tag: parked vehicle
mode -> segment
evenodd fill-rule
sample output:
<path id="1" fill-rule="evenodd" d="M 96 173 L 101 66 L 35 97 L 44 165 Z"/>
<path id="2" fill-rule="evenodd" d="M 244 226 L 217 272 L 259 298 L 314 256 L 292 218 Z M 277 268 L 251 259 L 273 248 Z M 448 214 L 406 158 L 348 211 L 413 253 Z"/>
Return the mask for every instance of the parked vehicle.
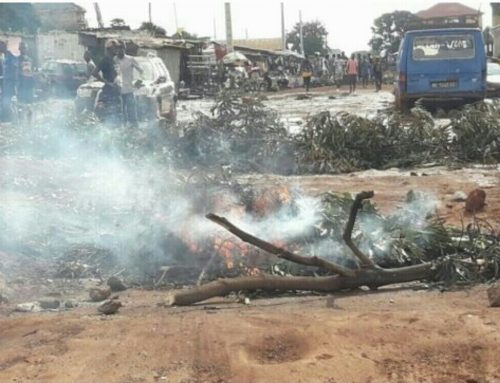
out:
<path id="1" fill-rule="evenodd" d="M 82 61 L 62 60 L 49 60 L 44 63 L 37 74 L 37 88 L 39 89 L 42 96 L 60 96 L 73 97 L 76 93 L 77 88 L 86 81 L 86 63 Z"/>
<path id="2" fill-rule="evenodd" d="M 489 97 L 500 97 L 500 63 L 496 62 L 487 62 L 487 92 Z"/>
<path id="3" fill-rule="evenodd" d="M 469 28 L 447 28 L 449 29 L 417 30 L 407 32 L 400 46 L 397 69 L 398 78 L 395 86 L 396 106 L 402 110 L 408 109 L 414 101 L 421 98 L 425 99 L 440 100 L 460 99 L 467 101 L 474 101 L 484 99 L 486 95 L 486 53 L 482 34 L 479 29 Z"/>
<path id="4" fill-rule="evenodd" d="M 134 70 L 134 79 L 136 87 L 135 95 L 136 97 L 138 117 L 139 120 L 151 120 L 159 118 L 163 118 L 174 121 L 176 117 L 176 107 L 177 97 L 175 93 L 175 85 L 171 79 L 169 72 L 162 60 L 157 57 L 148 56 L 146 57 L 136 57 L 137 62 L 143 71 L 143 75 Z M 77 91 L 77 97 L 75 101 L 75 105 L 76 111 L 80 113 L 85 110 L 100 113 L 99 108 L 104 107 L 104 101 L 101 102 L 100 97 L 104 83 L 97 81 L 91 81 L 80 86 Z"/>

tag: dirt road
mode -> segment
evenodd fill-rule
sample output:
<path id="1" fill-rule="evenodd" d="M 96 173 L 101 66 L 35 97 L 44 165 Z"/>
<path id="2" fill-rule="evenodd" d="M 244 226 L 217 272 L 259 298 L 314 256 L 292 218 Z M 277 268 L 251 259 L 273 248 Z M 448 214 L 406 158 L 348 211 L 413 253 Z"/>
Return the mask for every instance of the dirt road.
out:
<path id="1" fill-rule="evenodd" d="M 500 310 L 488 308 L 483 286 L 468 291 L 448 292 L 385 289 L 378 293 L 361 292 L 335 297 L 319 296 L 255 300 L 248 306 L 219 300 L 196 307 L 168 308 L 157 306 L 162 301 L 163 293 L 134 291 L 122 293 L 123 308 L 119 314 L 104 318 L 97 315 L 94 308 L 81 308 L 71 312 L 0 316 L 0 382 L 7 382 L 185 382 L 430 382 L 500 382 Z"/>
<path id="2" fill-rule="evenodd" d="M 53 272 L 39 254 L 0 253 L 0 291 L 7 290 L 10 303 L 0 303 L 0 382 L 117 382 L 121 383 L 164 382 L 192 383 L 197 382 L 437 382 L 500 382 L 500 309 L 489 309 L 484 285 L 467 290 L 441 293 L 435 290 L 418 290 L 390 287 L 373 293 L 362 290 L 330 296 L 315 295 L 253 300 L 247 307 L 229 298 L 215 300 L 194 307 L 170 308 L 160 306 L 167 292 L 130 290 L 119 295 L 124 306 L 117 315 L 108 317 L 98 316 L 95 304 L 85 302 L 87 286 L 80 280 L 53 279 Z M 499 167 L 470 167 L 454 170 L 438 167 L 407 170 L 368 171 L 336 176 L 308 176 L 240 175 L 237 180 L 259 186 L 282 183 L 301 188 L 307 194 L 317 195 L 325 191 L 342 192 L 376 191 L 374 201 L 383 213 L 391 213 L 402 204 L 409 189 L 433 193 L 440 203 L 439 213 L 449 224 L 458 226 L 471 222 L 473 217 L 464 215 L 464 202 L 451 202 L 451 196 L 457 191 L 468 192 L 479 186 L 487 192 L 487 207 L 477 215 L 500 231 L 500 206 Z M 113 166 L 100 177 L 94 188 L 88 172 L 72 173 L 66 170 L 69 163 L 5 157 L 0 160 L 0 184 L 12 187 L 12 192 L 4 194 L 3 206 L 26 208 L 42 205 L 39 222 L 48 221 L 49 213 L 61 212 L 51 229 L 56 235 L 63 227 L 59 224 L 93 209 L 93 204 L 75 205 L 73 199 L 81 190 L 118 191 L 128 189 L 111 177 Z M 319 91 L 313 93 L 312 99 L 298 100 L 293 93 L 271 97 L 268 105 L 282 111 L 289 127 L 300 127 L 306 114 L 329 108 L 333 111 L 349 107 L 364 114 L 382 107 L 388 102 L 391 94 L 362 92 L 355 96 L 335 96 Z M 67 311 L 34 313 L 16 313 L 12 311 L 18 302 L 39 299 L 46 294 L 57 292 L 59 299 L 73 298 L 79 300 L 79 307 Z M 85 227 L 71 224 L 63 237 L 79 236 Z M 32 285 L 24 273 L 38 276 Z M 190 109 L 186 106 L 182 113 L 188 118 Z M 20 209 L 8 217 L 19 218 Z M 191 106 L 197 110 L 200 103 L 194 102 Z"/>

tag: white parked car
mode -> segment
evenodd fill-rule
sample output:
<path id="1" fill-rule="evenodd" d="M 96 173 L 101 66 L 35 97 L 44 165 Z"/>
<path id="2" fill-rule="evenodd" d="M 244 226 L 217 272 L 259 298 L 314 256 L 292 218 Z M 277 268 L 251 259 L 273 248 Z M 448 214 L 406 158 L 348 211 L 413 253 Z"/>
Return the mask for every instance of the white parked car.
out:
<path id="1" fill-rule="evenodd" d="M 135 92 L 137 105 L 138 120 L 149 120 L 163 118 L 174 121 L 176 117 L 176 107 L 177 97 L 175 91 L 175 85 L 171 78 L 168 70 L 163 62 L 160 58 L 153 56 L 143 57 L 139 55 L 136 59 L 143 72 L 142 74 L 134 70 L 134 82 L 137 88 Z M 99 95 L 105 83 L 98 81 L 90 81 L 80 86 L 77 90 L 77 97 L 75 101 L 76 112 L 80 113 L 85 110 L 96 112 L 99 107 Z"/>
<path id="2" fill-rule="evenodd" d="M 500 97 L 500 64 L 495 62 L 487 62 L 487 91 L 489 97 Z"/>

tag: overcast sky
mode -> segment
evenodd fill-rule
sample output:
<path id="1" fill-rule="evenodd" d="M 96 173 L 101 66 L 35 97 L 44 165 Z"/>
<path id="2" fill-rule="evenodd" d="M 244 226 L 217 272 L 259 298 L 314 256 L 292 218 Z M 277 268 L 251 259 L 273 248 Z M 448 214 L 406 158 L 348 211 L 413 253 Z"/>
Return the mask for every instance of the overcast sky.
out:
<path id="1" fill-rule="evenodd" d="M 416 12 L 434 5 L 437 1 L 431 0 L 408 0 L 404 1 L 384 0 L 283 0 L 285 8 L 285 28 L 289 31 L 298 20 L 299 10 L 301 10 L 303 21 L 319 20 L 324 23 L 329 33 L 329 45 L 333 48 L 339 48 L 347 53 L 368 48 L 367 43 L 371 36 L 371 27 L 374 19 L 384 13 L 396 10 L 405 10 Z M 170 35 L 176 32 L 175 12 L 177 15 L 177 26 L 197 35 L 215 37 L 220 40 L 225 39 L 224 10 L 225 0 L 168 0 L 158 1 L 152 0 L 152 21 L 165 28 Z M 247 37 L 254 38 L 281 37 L 280 0 L 232 0 L 233 38 L 238 39 Z M 103 0 L 99 2 L 104 21 L 107 26 L 112 18 L 123 18 L 133 29 L 148 19 L 148 1 L 119 1 Z M 491 25 L 491 10 L 489 1 L 473 1 L 465 0 L 460 2 L 483 12 L 483 26 Z M 97 27 L 93 1 L 83 1 L 75 2 L 87 9 L 87 18 L 91 27 Z"/>

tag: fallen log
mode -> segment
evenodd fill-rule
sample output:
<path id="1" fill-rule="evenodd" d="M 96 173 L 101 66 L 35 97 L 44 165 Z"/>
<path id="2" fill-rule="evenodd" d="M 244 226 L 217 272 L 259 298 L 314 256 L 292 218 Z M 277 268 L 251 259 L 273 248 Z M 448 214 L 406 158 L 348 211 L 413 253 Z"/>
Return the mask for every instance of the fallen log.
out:
<path id="1" fill-rule="evenodd" d="M 188 305 L 203 301 L 210 298 L 225 296 L 232 292 L 261 290 L 266 291 L 307 291 L 332 292 L 366 286 L 372 289 L 386 285 L 422 280 L 432 279 L 437 270 L 433 264 L 427 263 L 412 266 L 393 269 L 361 269 L 355 277 L 336 276 L 316 277 L 283 277 L 264 274 L 254 277 L 225 278 L 200 286 L 170 293 L 166 300 L 167 305 Z"/>
<path id="2" fill-rule="evenodd" d="M 353 253 L 361 261 L 361 267 L 357 269 L 349 269 L 318 257 L 307 257 L 295 254 L 249 234 L 240 229 L 223 217 L 208 213 L 207 218 L 223 227 L 244 241 L 286 260 L 303 265 L 319 267 L 338 275 L 319 277 L 283 277 L 264 274 L 252 277 L 225 278 L 200 286 L 180 291 L 171 292 L 165 302 L 170 305 L 187 305 L 199 302 L 217 296 L 224 296 L 232 292 L 261 290 L 268 291 L 308 291 L 333 292 L 365 286 L 375 289 L 381 286 L 406 282 L 433 279 L 439 269 L 435 263 L 426 263 L 410 266 L 391 269 L 383 269 L 361 251 L 352 240 L 352 233 L 356 217 L 364 199 L 373 197 L 374 193 L 370 191 L 358 193 L 353 203 L 343 236 L 344 240 Z"/>

